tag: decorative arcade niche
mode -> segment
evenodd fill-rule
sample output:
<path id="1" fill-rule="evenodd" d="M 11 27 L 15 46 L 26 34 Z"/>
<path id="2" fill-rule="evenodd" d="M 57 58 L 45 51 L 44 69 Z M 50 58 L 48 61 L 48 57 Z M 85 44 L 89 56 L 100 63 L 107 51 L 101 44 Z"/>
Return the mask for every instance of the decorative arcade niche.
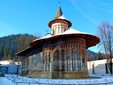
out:
<path id="1" fill-rule="evenodd" d="M 28 68 L 29 74 L 27 75 L 31 75 L 33 73 L 39 72 L 43 70 L 42 57 L 42 52 L 31 56 L 29 56 L 28 61 Z"/>
<path id="2" fill-rule="evenodd" d="M 45 50 L 43 53 L 43 71 L 50 71 L 50 63 L 51 55 L 50 57 L 51 53 L 50 55 L 51 51 L 49 50 Z"/>

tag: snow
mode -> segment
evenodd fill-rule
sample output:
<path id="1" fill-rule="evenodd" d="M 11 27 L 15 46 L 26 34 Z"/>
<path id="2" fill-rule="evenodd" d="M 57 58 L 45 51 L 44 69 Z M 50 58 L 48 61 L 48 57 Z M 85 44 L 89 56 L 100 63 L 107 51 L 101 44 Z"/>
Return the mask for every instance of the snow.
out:
<path id="1" fill-rule="evenodd" d="M 15 75 L 11 75 L 7 74 L 9 75 L 5 75 L 5 77 L 0 77 L 0 85 L 52 85 L 50 84 L 55 85 L 63 85 L 61 84 L 66 85 L 97 85 L 95 84 L 102 85 L 113 85 L 113 75 L 108 75 L 110 74 L 106 75 L 105 74 L 103 75 L 93 75 L 95 74 L 91 75 L 90 74 L 90 78 L 84 79 L 46 79 L 36 78 L 32 78 L 24 77 Z"/>
<path id="2" fill-rule="evenodd" d="M 43 39 L 45 39 L 53 37 L 59 35 L 72 34 L 87 34 L 89 33 L 81 32 L 72 28 L 71 28 L 62 33 L 54 35 L 50 34 L 48 34 L 38 39 L 33 40 L 32 42 Z M 62 16 L 58 18 L 63 18 L 63 16 Z"/>
<path id="3" fill-rule="evenodd" d="M 11 62 L 11 60 L 2 60 L 1 62 L 0 60 L 0 64 L 5 65 L 12 63 Z"/>
<path id="4" fill-rule="evenodd" d="M 87 35 L 96 36 L 94 35 L 89 33 L 81 32 L 77 30 L 74 29 L 74 28 L 70 28 L 64 32 L 59 34 L 59 35 L 72 34 L 82 34 Z"/>
<path id="5" fill-rule="evenodd" d="M 10 81 L 5 77 L 0 77 L 0 85 L 14 85 L 12 81 Z"/>
<path id="6" fill-rule="evenodd" d="M 67 20 L 64 16 L 64 15 L 61 16 L 57 18 L 60 19 L 66 19 Z"/>
<path id="7" fill-rule="evenodd" d="M 43 39 L 52 37 L 52 34 L 49 33 L 47 34 L 41 38 L 39 39 Z"/>
<path id="8" fill-rule="evenodd" d="M 38 39 L 33 40 L 32 42 L 34 42 L 38 40 L 45 39 L 52 37 L 52 34 L 49 33 L 44 36 Z"/>
<path id="9" fill-rule="evenodd" d="M 87 34 L 85 32 L 81 32 L 72 28 L 70 28 L 70 29 L 66 31 L 63 33 L 60 34 Z"/>
<path id="10" fill-rule="evenodd" d="M 92 35 L 93 34 L 85 33 L 85 32 L 81 32 L 72 28 L 70 28 L 64 32 L 59 34 L 53 35 L 52 34 L 48 34 L 38 39 L 36 39 L 32 41 L 33 42 L 37 41 L 37 40 L 47 39 L 55 36 L 59 36 L 59 35 L 66 35 L 66 34 L 86 34 L 86 35 L 88 34 L 88 35 Z M 94 35 L 93 36 L 94 36 Z"/>

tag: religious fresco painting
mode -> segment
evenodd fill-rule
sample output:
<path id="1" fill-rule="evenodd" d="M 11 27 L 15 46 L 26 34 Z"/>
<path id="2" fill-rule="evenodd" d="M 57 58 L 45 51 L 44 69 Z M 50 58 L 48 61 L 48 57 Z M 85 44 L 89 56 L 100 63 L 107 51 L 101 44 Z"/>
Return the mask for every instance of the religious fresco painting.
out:
<path id="1" fill-rule="evenodd" d="M 25 75 L 29 77 L 46 78 L 65 78 L 63 79 L 72 78 L 84 78 L 88 77 L 87 61 L 87 57 L 86 52 L 88 48 L 89 47 L 94 46 L 100 42 L 100 40 L 97 36 L 82 32 L 79 31 L 72 28 L 71 29 L 72 24 L 69 20 L 64 17 L 60 6 L 59 4 L 58 9 L 55 18 L 48 23 L 49 28 L 50 26 L 51 32 L 51 33 L 46 34 L 44 37 L 34 40 L 30 43 L 29 47 L 17 53 L 16 52 L 17 57 L 21 62 L 21 70 L 20 74 L 23 75 Z"/>
<path id="2" fill-rule="evenodd" d="M 41 53 L 38 53 L 38 54 L 31 56 L 28 58 L 28 69 L 31 70 L 42 70 L 42 58 Z"/>

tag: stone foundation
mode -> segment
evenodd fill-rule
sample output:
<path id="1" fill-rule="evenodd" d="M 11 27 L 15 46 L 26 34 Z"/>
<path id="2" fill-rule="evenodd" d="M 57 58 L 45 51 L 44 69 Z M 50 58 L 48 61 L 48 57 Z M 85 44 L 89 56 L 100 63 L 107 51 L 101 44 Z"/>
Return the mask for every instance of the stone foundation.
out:
<path id="1" fill-rule="evenodd" d="M 27 75 L 28 77 L 32 77 L 35 78 L 33 77 L 38 78 L 51 78 L 50 74 L 51 76 L 50 72 L 43 71 L 39 71 L 35 70 L 36 71 L 29 71 L 29 73 Z"/>
<path id="2" fill-rule="evenodd" d="M 81 72 L 77 71 L 79 72 L 65 72 L 67 71 L 61 72 L 57 71 L 51 72 L 42 71 L 38 71 L 34 70 L 36 71 L 28 71 L 30 72 L 26 75 L 29 77 L 43 78 L 47 78 L 60 79 L 58 78 L 63 79 L 68 79 L 81 78 L 87 78 L 88 76 L 88 71 Z"/>
<path id="3" fill-rule="evenodd" d="M 84 72 L 63 72 L 63 78 L 73 78 L 71 79 L 76 78 L 87 78 L 88 76 L 88 72 L 86 71 Z"/>

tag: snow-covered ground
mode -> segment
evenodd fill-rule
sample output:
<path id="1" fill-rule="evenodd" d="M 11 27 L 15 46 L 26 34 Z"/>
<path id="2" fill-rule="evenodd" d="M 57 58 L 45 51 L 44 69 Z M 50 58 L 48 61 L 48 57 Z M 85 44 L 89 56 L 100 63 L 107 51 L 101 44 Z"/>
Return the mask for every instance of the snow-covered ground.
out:
<path id="1" fill-rule="evenodd" d="M 0 77 L 0 85 L 113 85 L 113 75 L 89 75 L 91 76 L 87 79 L 46 79 L 32 78 L 25 77 L 14 75 L 7 74 L 7 75 L 4 76 L 6 77 Z"/>

